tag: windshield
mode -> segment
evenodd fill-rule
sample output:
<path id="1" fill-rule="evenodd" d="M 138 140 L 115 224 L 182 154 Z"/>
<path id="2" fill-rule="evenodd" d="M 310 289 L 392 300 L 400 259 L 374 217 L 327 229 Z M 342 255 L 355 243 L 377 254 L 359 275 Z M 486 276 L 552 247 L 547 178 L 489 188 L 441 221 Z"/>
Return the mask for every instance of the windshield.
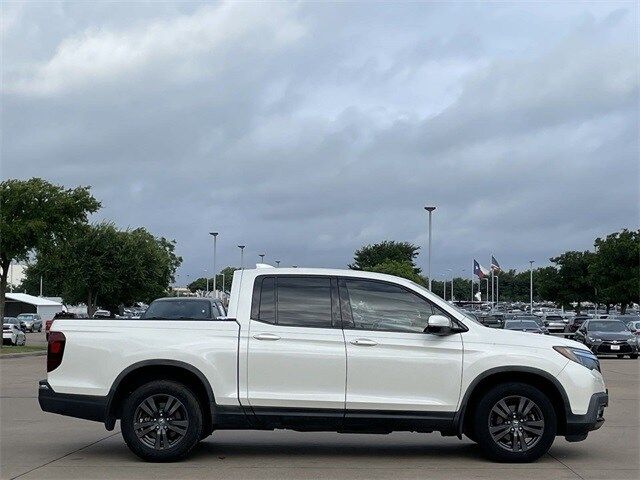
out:
<path id="1" fill-rule="evenodd" d="M 14 324 L 19 325 L 19 323 L 20 323 L 18 319 L 13 317 L 4 317 L 3 322 L 5 324 Z"/>
<path id="2" fill-rule="evenodd" d="M 211 306 L 209 301 L 205 300 L 165 300 L 153 302 L 142 316 L 141 319 L 211 319 Z"/>
<path id="3" fill-rule="evenodd" d="M 35 317 L 35 314 L 19 314 L 17 318 L 20 319 L 30 319 Z"/>
<path id="4" fill-rule="evenodd" d="M 627 327 L 623 323 L 619 321 L 596 321 L 589 323 L 587 328 L 589 331 L 610 332 L 624 332 L 628 331 Z"/>

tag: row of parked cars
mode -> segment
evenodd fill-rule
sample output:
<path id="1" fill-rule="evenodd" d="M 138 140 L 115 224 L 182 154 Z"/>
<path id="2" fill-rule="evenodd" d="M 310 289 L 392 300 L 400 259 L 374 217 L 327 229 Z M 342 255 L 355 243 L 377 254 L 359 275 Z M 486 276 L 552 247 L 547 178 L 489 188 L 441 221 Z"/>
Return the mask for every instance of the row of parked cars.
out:
<path id="1" fill-rule="evenodd" d="M 33 313 L 23 313 L 25 314 L 20 314 L 16 317 L 3 317 L 3 344 L 5 344 L 17 346 L 26 344 L 26 332 L 38 332 L 42 331 L 43 323 L 40 315 Z"/>
<path id="2" fill-rule="evenodd" d="M 634 359 L 638 357 L 640 346 L 640 317 L 632 315 L 579 315 L 568 317 L 557 314 L 536 315 L 516 314 L 497 312 L 487 312 L 480 313 L 466 312 L 471 316 L 486 326 L 546 335 L 553 333 L 569 337 L 586 345 L 595 355 L 615 355 L 622 359 L 626 354 Z"/>

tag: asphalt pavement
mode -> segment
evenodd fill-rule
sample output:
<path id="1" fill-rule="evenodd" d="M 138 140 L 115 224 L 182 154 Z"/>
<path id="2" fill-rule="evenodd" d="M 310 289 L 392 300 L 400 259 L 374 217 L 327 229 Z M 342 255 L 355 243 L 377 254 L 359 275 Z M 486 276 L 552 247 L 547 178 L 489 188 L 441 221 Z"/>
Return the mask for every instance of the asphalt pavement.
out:
<path id="1" fill-rule="evenodd" d="M 197 447 L 190 458 L 182 462 L 167 464 L 144 463 L 130 453 L 117 429 L 108 433 L 101 424 L 42 412 L 37 404 L 37 380 L 45 377 L 45 357 L 24 357 L 0 359 L 0 476 L 4 479 L 197 479 L 417 479 L 598 479 L 619 480 L 640 478 L 640 361 L 607 359 L 601 361 L 611 396 L 604 426 L 581 443 L 568 443 L 562 438 L 557 438 L 548 455 L 533 464 L 497 464 L 484 460 L 473 442 L 432 434 L 396 433 L 389 435 L 366 435 L 318 433 L 234 431 L 216 432 Z"/>

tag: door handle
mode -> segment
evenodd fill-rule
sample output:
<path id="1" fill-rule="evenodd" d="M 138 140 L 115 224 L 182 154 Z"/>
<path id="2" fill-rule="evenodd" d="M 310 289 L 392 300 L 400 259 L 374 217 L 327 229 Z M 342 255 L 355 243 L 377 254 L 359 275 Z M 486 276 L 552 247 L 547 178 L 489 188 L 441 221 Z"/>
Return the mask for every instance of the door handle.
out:
<path id="1" fill-rule="evenodd" d="M 277 335 L 270 333 L 262 333 L 254 335 L 253 334 L 253 338 L 257 340 L 266 340 L 275 341 L 280 339 L 281 337 Z"/>
<path id="2" fill-rule="evenodd" d="M 360 338 L 358 339 L 352 340 L 350 343 L 357 346 L 376 346 L 377 342 L 374 341 L 369 339 L 364 338 Z"/>

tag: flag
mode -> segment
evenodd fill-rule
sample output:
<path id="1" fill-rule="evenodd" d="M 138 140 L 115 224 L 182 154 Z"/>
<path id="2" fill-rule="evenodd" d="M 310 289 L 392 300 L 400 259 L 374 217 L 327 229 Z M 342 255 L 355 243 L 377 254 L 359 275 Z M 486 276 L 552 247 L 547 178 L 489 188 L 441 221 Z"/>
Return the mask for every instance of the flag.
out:
<path id="1" fill-rule="evenodd" d="M 501 271 L 500 266 L 494 256 L 492 254 L 491 261 L 491 268 L 492 270 L 497 272 Z"/>
<path id="2" fill-rule="evenodd" d="M 485 269 L 474 259 L 474 263 L 473 272 L 476 275 L 481 279 L 482 279 L 489 274 L 489 271 Z"/>

